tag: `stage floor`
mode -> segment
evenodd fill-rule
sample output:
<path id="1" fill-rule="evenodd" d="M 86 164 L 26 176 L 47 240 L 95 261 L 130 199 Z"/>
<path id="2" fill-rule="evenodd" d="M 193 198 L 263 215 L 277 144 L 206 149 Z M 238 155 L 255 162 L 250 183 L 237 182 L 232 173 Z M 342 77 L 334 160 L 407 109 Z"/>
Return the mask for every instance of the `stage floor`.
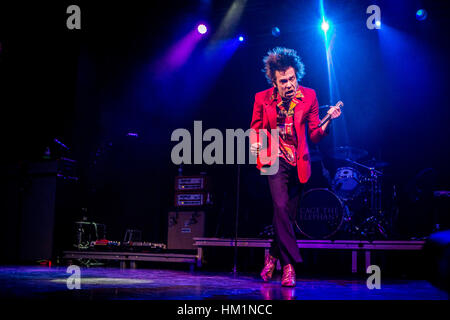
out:
<path id="1" fill-rule="evenodd" d="M 426 281 L 418 280 L 381 279 L 381 289 L 369 290 L 366 285 L 366 279 L 361 278 L 355 279 L 305 278 L 298 274 L 296 288 L 285 288 L 280 286 L 280 274 L 271 282 L 264 284 L 257 274 L 241 274 L 235 275 L 231 273 L 193 272 L 176 270 L 148 269 L 80 268 L 81 289 L 69 290 L 67 284 L 70 275 L 65 267 L 56 267 L 2 266 L 0 270 L 0 298 L 53 299 L 109 300 L 127 300 L 131 299 L 144 300 L 213 300 L 218 299 L 241 300 L 448 300 L 449 296 L 446 292 L 439 290 Z"/>

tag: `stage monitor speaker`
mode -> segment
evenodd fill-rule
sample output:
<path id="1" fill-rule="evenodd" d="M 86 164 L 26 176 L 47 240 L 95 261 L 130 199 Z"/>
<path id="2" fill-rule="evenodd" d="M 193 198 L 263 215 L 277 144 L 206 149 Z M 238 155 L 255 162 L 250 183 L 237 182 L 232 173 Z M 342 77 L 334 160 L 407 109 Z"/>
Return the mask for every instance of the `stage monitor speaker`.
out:
<path id="1" fill-rule="evenodd" d="M 171 211 L 168 215 L 168 238 L 167 249 L 195 249 L 193 237 L 203 237 L 205 229 L 205 211 Z"/>
<path id="2" fill-rule="evenodd" d="M 432 284 L 439 288 L 450 292 L 450 230 L 446 230 L 431 234 L 426 241 L 424 248 L 424 258 L 427 265 L 426 275 Z"/>

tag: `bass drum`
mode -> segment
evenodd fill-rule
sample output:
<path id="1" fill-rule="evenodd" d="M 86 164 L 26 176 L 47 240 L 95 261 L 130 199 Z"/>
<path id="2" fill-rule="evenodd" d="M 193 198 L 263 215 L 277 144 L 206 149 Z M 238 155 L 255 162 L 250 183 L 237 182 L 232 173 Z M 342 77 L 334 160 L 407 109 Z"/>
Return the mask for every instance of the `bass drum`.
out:
<path id="1" fill-rule="evenodd" d="M 311 189 L 304 193 L 300 201 L 295 223 L 299 232 L 310 239 L 328 239 L 337 233 L 340 229 L 347 216 L 347 212 L 346 208 L 337 195 L 327 189 L 320 188 L 318 189 Z"/>

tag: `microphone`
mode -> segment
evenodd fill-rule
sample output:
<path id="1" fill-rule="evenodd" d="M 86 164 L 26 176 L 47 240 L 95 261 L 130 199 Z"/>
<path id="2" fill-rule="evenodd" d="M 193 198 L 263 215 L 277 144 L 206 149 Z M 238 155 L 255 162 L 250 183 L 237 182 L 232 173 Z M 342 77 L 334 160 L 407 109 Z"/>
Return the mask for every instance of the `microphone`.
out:
<path id="1" fill-rule="evenodd" d="M 54 142 L 55 142 L 63 148 L 63 149 L 68 150 L 69 150 L 69 147 L 68 147 L 57 139 L 58 138 L 54 138 Z"/>
<path id="2" fill-rule="evenodd" d="M 319 128 L 323 126 L 324 124 L 330 120 L 331 116 L 330 114 L 327 114 L 321 121 L 318 126 Z"/>
<path id="3" fill-rule="evenodd" d="M 327 112 L 327 114 L 321 121 L 318 126 L 319 128 L 321 127 L 327 122 L 331 119 L 331 114 L 328 114 Z M 338 107 L 342 107 L 343 106 L 343 102 L 341 101 L 340 101 L 334 106 Z"/>

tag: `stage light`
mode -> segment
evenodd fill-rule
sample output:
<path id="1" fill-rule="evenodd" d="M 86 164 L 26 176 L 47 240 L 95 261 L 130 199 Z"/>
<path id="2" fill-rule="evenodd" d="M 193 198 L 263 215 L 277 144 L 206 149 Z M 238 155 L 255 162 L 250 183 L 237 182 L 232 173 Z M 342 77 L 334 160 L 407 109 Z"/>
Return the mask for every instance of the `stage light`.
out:
<path id="1" fill-rule="evenodd" d="M 324 32 L 325 34 L 329 29 L 329 23 L 326 21 L 324 19 L 321 25 L 321 28 Z"/>
<path id="2" fill-rule="evenodd" d="M 417 20 L 422 21 L 426 19 L 427 17 L 427 11 L 424 9 L 419 9 L 416 13 L 416 18 Z"/>
<path id="3" fill-rule="evenodd" d="M 241 36 L 239 36 L 238 40 L 241 42 L 245 41 L 244 40 L 244 38 L 241 34 Z"/>
<path id="4" fill-rule="evenodd" d="M 375 23 L 376 27 L 379 28 L 381 27 L 381 21 L 377 20 Z"/>
<path id="5" fill-rule="evenodd" d="M 273 27 L 272 30 L 272 34 L 274 37 L 278 37 L 280 34 L 280 29 L 277 27 Z"/>
<path id="6" fill-rule="evenodd" d="M 199 24 L 201 25 L 198 25 L 197 29 L 200 34 L 205 34 L 207 31 L 207 27 L 203 24 Z"/>

